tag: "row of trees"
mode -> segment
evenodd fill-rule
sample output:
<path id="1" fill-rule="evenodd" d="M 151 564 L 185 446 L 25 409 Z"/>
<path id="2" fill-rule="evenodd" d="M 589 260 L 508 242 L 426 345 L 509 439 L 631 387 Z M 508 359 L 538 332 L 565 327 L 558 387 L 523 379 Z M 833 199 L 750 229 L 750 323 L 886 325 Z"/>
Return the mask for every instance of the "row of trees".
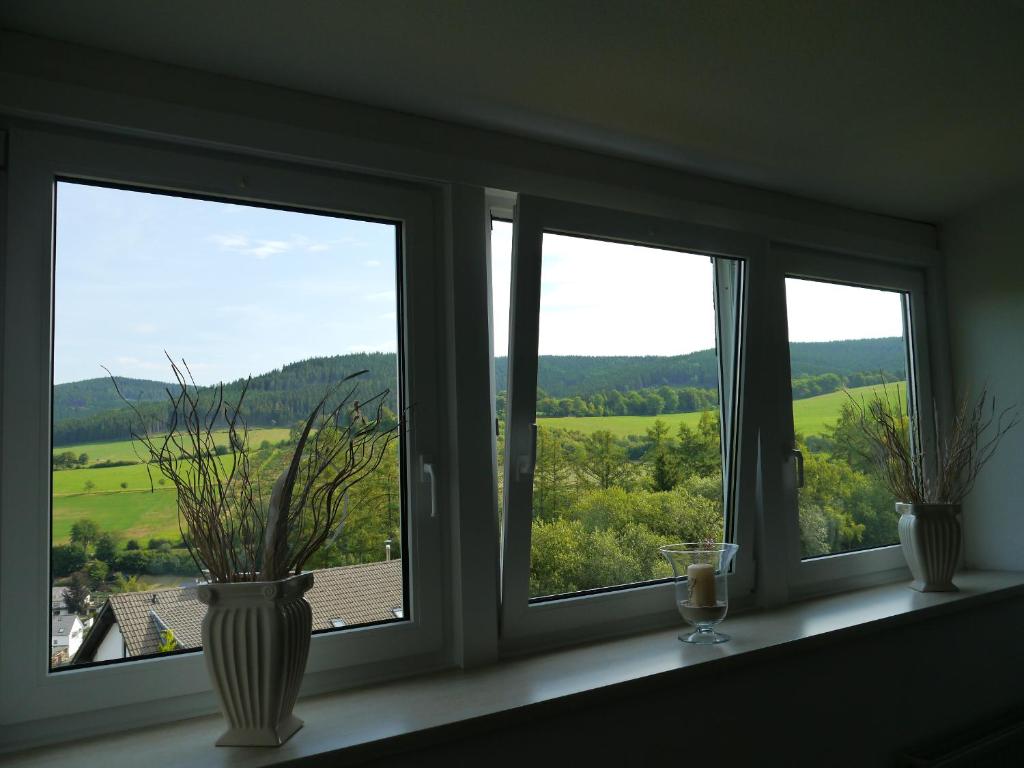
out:
<path id="1" fill-rule="evenodd" d="M 647 388 L 622 392 L 618 390 L 601 391 L 590 395 L 561 398 L 550 397 L 541 390 L 538 391 L 537 410 L 538 417 L 596 416 L 623 415 L 659 415 L 663 413 L 677 413 L 703 411 L 716 407 L 718 399 L 717 389 L 689 387 L 674 388 L 666 385 L 656 388 Z M 505 393 L 501 393 L 499 407 L 504 404 Z"/>
<path id="2" fill-rule="evenodd" d="M 530 588 L 534 597 L 646 580 L 668 575 L 668 568 L 659 561 L 658 546 L 675 541 L 722 540 L 724 526 L 719 419 L 714 412 L 704 412 L 694 429 L 681 424 L 674 433 L 663 420 L 656 420 L 643 437 L 618 438 L 606 430 L 589 434 L 547 427 L 538 428 L 537 461 L 534 474 Z M 802 557 L 812 557 L 892 544 L 899 540 L 893 502 L 872 463 L 853 406 L 844 404 L 834 425 L 811 443 L 798 435 L 798 445 L 805 454 L 805 483 L 798 496 Z"/>

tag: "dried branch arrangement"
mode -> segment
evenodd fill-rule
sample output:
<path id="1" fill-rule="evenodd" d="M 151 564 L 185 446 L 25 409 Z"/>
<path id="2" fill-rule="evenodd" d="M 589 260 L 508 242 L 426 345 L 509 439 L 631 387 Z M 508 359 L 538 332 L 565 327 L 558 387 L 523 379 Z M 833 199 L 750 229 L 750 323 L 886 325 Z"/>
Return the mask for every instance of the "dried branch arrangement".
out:
<path id="1" fill-rule="evenodd" d="M 905 404 L 897 386 L 894 397 L 884 382 L 880 393 L 876 390 L 871 399 L 858 401 L 848 394 L 859 419 L 860 427 L 868 441 L 869 451 L 861 454 L 878 465 L 883 482 L 898 501 L 919 504 L 959 504 L 972 490 L 981 470 L 993 456 L 1001 440 L 1021 419 L 1020 408 L 1015 405 L 997 411 L 995 397 L 990 397 L 986 386 L 975 400 L 965 394 L 957 400 L 948 432 L 942 433 L 937 414 L 933 408 L 933 422 L 937 439 L 934 457 L 929 461 L 915 436 L 921 434 L 917 419 L 906 415 Z"/>
<path id="2" fill-rule="evenodd" d="M 167 389 L 171 417 L 165 435 L 151 436 L 138 409 L 124 397 L 112 375 L 116 391 L 131 409 L 141 427 L 132 429 L 132 440 L 152 479 L 152 467 L 174 484 L 177 494 L 179 530 L 198 568 L 207 570 L 212 582 L 272 581 L 300 573 L 304 564 L 339 527 L 348 508 L 344 502 L 349 489 L 377 469 L 400 427 L 382 428 L 387 390 L 361 402 L 354 400 L 363 371 L 347 376 L 327 392 L 305 421 L 287 468 L 271 484 L 261 481 L 259 468 L 250 463 L 248 432 L 242 412 L 248 380 L 234 403 L 226 400 L 223 385 L 200 392 L 184 360 L 180 367 L 168 356 L 177 387 Z M 228 451 L 218 450 L 217 434 L 226 433 Z M 333 407 L 328 407 L 342 387 L 346 390 Z"/>

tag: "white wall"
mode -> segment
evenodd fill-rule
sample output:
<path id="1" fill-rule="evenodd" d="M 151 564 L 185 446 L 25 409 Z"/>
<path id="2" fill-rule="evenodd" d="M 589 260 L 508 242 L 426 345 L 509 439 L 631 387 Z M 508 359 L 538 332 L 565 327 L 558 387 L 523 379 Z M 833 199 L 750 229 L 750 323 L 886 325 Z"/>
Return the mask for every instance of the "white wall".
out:
<path id="1" fill-rule="evenodd" d="M 955 384 L 959 393 L 967 386 L 975 395 L 987 381 L 999 404 L 1024 403 L 1024 239 L 1019 231 L 1024 220 L 1024 188 L 988 202 L 944 224 L 941 231 L 942 248 L 946 261 L 951 347 Z M 966 556 L 969 567 L 1024 570 L 1024 424 L 1009 434 L 1000 449 L 981 476 L 973 494 L 967 499 L 964 512 Z"/>
<path id="2" fill-rule="evenodd" d="M 119 626 L 115 621 L 111 626 L 96 652 L 95 656 L 92 660 L 97 662 L 124 658 L 124 645 L 122 635 L 119 629 Z"/>

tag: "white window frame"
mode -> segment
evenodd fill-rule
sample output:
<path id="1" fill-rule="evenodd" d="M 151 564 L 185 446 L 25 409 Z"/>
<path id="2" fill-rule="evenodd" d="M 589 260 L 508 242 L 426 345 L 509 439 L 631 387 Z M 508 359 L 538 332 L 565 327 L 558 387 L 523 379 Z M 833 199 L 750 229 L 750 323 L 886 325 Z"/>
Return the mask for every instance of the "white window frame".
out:
<path id="1" fill-rule="evenodd" d="M 426 187 L 244 157 L 79 133 L 18 127 L 11 129 L 3 296 L 2 445 L 0 503 L 0 627 L 0 741 L 30 743 L 51 740 L 53 718 L 61 718 L 60 737 L 67 738 L 194 715 L 213 710 L 214 704 L 201 652 L 53 672 L 49 670 L 50 596 L 50 515 L 53 253 L 55 182 L 59 178 L 120 184 L 141 188 L 400 222 L 402 227 L 401 290 L 406 396 L 414 426 L 405 436 L 407 591 L 411 604 L 403 621 L 314 635 L 302 691 L 307 694 L 442 666 L 449 656 L 444 628 L 442 533 L 446 511 L 431 509 L 431 490 L 416 469 L 423 457 L 441 456 L 440 426 L 445 418 L 439 369 L 439 314 L 435 192 Z"/>
<path id="2" fill-rule="evenodd" d="M 746 264 L 764 250 L 763 239 L 750 235 L 669 218 L 618 211 L 520 194 L 514 209 L 512 284 L 509 330 L 509 359 L 502 551 L 501 650 L 505 654 L 586 637 L 625 632 L 679 621 L 674 598 L 674 584 L 669 580 L 531 603 L 529 589 L 533 442 L 535 415 L 542 237 L 545 231 L 737 259 Z M 741 514 L 754 496 L 754 473 L 742 471 L 743 457 L 751 452 L 741 436 L 733 447 L 731 460 L 735 464 L 728 503 L 731 510 L 732 539 L 741 546 L 730 584 L 730 595 L 748 595 L 753 585 L 754 516 Z M 734 376 L 741 390 L 746 387 L 750 372 L 742 352 Z M 740 437 L 742 424 L 749 421 L 740 396 L 735 433 Z M 742 323 L 749 315 L 741 296 L 739 318 Z M 531 468 L 516 474 L 520 464 Z M 716 304 L 723 301 L 721 290 Z"/>
<path id="3" fill-rule="evenodd" d="M 908 399 L 912 408 L 931 408 L 933 397 L 927 311 L 926 275 L 923 269 L 846 257 L 791 246 L 775 245 L 772 250 L 775 256 L 777 289 L 782 291 L 782 313 L 775 319 L 782 324 L 784 345 L 776 350 L 777 357 L 784 361 L 784 370 L 779 370 L 788 394 L 791 377 L 785 297 L 785 278 L 792 277 L 903 293 L 904 326 L 908 345 Z M 782 475 L 783 508 L 787 543 L 785 549 L 789 598 L 795 598 L 852 587 L 904 578 L 909 573 L 900 544 L 806 559 L 801 559 L 796 459 L 791 453 L 786 459 L 787 466 Z M 796 446 L 791 393 L 786 399 L 782 424 L 784 430 L 783 441 L 791 448 Z M 931 455 L 934 447 L 934 431 L 931 419 L 922 419 L 918 436 L 927 455 Z M 772 559 L 780 566 L 777 556 Z"/>

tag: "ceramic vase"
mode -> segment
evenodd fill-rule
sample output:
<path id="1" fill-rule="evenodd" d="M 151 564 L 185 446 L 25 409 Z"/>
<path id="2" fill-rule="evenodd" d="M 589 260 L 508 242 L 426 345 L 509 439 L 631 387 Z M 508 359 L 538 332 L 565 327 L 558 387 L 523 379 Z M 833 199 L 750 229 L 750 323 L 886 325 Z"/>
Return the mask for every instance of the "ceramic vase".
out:
<path id="1" fill-rule="evenodd" d="M 961 529 L 957 516 L 960 511 L 960 505 L 944 504 L 922 504 L 896 503 L 896 510 L 900 515 L 898 531 L 904 554 L 913 576 L 912 588 L 924 592 L 958 591 L 952 580 L 957 563 L 961 544 Z"/>
<path id="2" fill-rule="evenodd" d="M 205 584 L 197 588 L 197 598 L 208 606 L 202 626 L 202 638 L 206 667 L 229 727 L 216 743 L 220 746 L 277 746 L 283 743 L 304 724 L 292 714 L 307 661 L 311 631 L 311 607 L 303 596 L 313 584 L 313 573 L 304 573 L 277 581 Z"/>

